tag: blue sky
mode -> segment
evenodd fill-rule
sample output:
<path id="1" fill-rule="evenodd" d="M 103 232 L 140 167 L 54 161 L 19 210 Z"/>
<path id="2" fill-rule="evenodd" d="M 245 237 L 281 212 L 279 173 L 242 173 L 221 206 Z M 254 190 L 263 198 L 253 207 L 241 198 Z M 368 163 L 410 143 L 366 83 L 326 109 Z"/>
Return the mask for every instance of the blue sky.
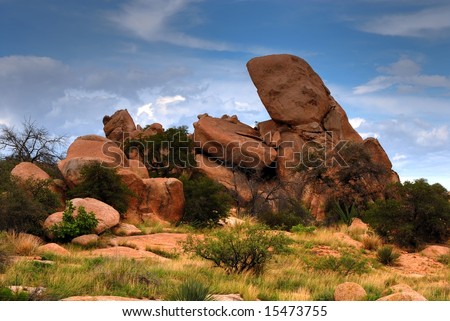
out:
<path id="1" fill-rule="evenodd" d="M 290 53 L 306 59 L 323 79 L 336 99 L 347 112 L 352 123 L 362 135 L 378 137 L 403 180 L 424 177 L 431 182 L 439 182 L 450 189 L 450 36 L 450 3 L 446 0 L 162 0 L 0 0 L 0 124 L 19 126 L 26 116 L 34 119 L 54 133 L 65 134 L 72 138 L 89 133 L 102 134 L 102 117 L 120 108 L 127 108 L 136 121 L 142 125 L 160 121 L 165 127 L 184 124 L 191 125 L 196 119 L 196 115 L 207 112 L 214 116 L 237 114 L 242 121 L 250 125 L 269 118 L 246 71 L 245 62 L 256 56 L 277 53 Z"/>

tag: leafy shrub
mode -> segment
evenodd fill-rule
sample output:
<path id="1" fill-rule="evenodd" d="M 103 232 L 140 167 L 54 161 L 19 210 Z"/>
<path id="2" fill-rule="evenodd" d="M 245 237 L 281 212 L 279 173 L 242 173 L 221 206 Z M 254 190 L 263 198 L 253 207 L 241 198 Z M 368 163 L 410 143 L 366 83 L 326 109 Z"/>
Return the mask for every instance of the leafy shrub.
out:
<path id="1" fill-rule="evenodd" d="M 125 141 L 124 151 L 129 152 L 133 150 L 137 150 L 151 174 L 160 177 L 164 177 L 173 176 L 178 177 L 182 174 L 184 170 L 190 168 L 196 164 L 193 151 L 194 145 L 192 139 L 190 139 L 187 126 L 180 126 L 167 129 L 162 133 L 158 133 L 154 135 L 146 136 L 136 139 Z"/>
<path id="2" fill-rule="evenodd" d="M 377 260 L 381 263 L 385 265 L 394 265 L 395 263 L 398 259 L 400 255 L 401 254 L 395 253 L 393 247 L 391 246 L 384 246 L 380 248 L 379 248 L 377 252 Z"/>
<path id="3" fill-rule="evenodd" d="M 212 301 L 212 296 L 210 292 L 210 287 L 205 285 L 199 281 L 193 280 L 187 280 L 180 285 L 175 291 L 168 296 L 168 300 L 173 301 Z"/>
<path id="4" fill-rule="evenodd" d="M 299 225 L 309 225 L 313 220 L 311 213 L 302 204 L 295 200 L 291 199 L 287 199 L 279 205 L 279 209 L 276 213 L 271 210 L 267 210 L 257 213 L 257 217 L 262 223 L 267 225 L 272 228 L 282 229 L 288 231 L 294 226 Z"/>
<path id="5" fill-rule="evenodd" d="M 94 163 L 83 166 L 80 173 L 81 175 L 82 182 L 70 191 L 68 193 L 69 198 L 82 198 L 91 197 L 110 205 L 123 215 L 127 211 L 130 198 L 133 194 L 131 190 L 122 182 L 120 176 L 117 174 L 115 169 L 102 166 L 99 162 L 94 162 Z"/>
<path id="6" fill-rule="evenodd" d="M 217 266 L 223 268 L 226 272 L 239 274 L 248 271 L 257 274 L 261 274 L 269 260 L 276 254 L 288 251 L 288 246 L 292 241 L 283 234 L 266 230 L 264 226 L 254 225 L 242 224 L 231 228 L 225 228 L 214 232 L 210 235 L 205 236 L 204 239 L 194 238 L 189 236 L 183 247 L 185 251 L 191 251 L 203 258 L 211 261 Z"/>
<path id="7" fill-rule="evenodd" d="M 205 176 L 199 176 L 195 178 L 187 179 L 187 177 L 183 176 L 180 178 L 183 183 L 185 198 L 185 213 L 183 217 L 183 221 L 196 226 L 209 226 L 216 225 L 220 219 L 225 218 L 227 215 L 232 203 L 232 199 L 223 186 L 211 179 Z"/>
<path id="8" fill-rule="evenodd" d="M 339 202 L 335 202 L 335 205 L 333 209 L 338 216 L 339 216 L 340 220 L 348 226 L 350 226 L 352 222 L 352 220 L 356 217 L 358 217 L 358 212 L 355 205 L 353 203 L 349 206 L 348 206 L 344 204 L 340 204 Z"/>
<path id="9" fill-rule="evenodd" d="M 352 274 L 363 274 L 369 271 L 368 261 L 359 257 L 354 257 L 350 254 L 346 254 L 340 257 L 329 256 L 318 258 L 315 262 L 311 262 L 308 264 L 317 270 L 328 271 L 334 271 L 345 276 Z"/>
<path id="10" fill-rule="evenodd" d="M 294 226 L 293 226 L 290 231 L 294 233 L 298 233 L 300 234 L 304 233 L 309 234 L 315 232 L 316 228 L 315 226 L 305 226 L 301 224 L 299 224 Z"/>
<path id="11" fill-rule="evenodd" d="M 73 214 L 76 208 L 73 206 L 72 202 L 68 201 L 63 216 L 62 222 L 55 224 L 49 228 L 50 233 L 52 234 L 55 240 L 64 242 L 72 239 L 78 236 L 87 234 L 91 234 L 98 225 L 98 221 L 95 216 L 95 213 L 91 212 L 87 213 L 83 206 L 78 206 L 78 215 L 75 217 Z"/>
<path id="12" fill-rule="evenodd" d="M 404 246 L 417 248 L 424 243 L 438 243 L 447 241 L 450 234 L 450 205 L 446 189 L 439 184 L 429 185 L 425 179 L 421 179 L 414 182 L 406 182 L 403 184 L 395 184 L 387 191 L 388 199 L 375 202 L 364 214 L 365 221 L 373 227 L 379 235 L 391 242 Z"/>
<path id="13" fill-rule="evenodd" d="M 15 178 L 11 177 L 10 172 L 16 163 L 8 160 L 0 160 L 0 230 L 12 230 L 18 232 L 23 232 L 41 236 L 44 235 L 42 224 L 48 214 L 55 212 L 60 206 L 58 198 L 55 194 L 48 189 L 49 181 L 43 181 L 28 180 L 24 183 L 16 180 Z"/>

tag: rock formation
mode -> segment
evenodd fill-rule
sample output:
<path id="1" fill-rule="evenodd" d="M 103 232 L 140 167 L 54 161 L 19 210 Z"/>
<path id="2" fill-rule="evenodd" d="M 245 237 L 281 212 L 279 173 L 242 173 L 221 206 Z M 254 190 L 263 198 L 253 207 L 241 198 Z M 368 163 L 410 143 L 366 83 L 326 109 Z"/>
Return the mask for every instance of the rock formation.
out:
<path id="1" fill-rule="evenodd" d="M 330 198 L 339 198 L 335 191 L 339 190 L 341 194 L 359 200 L 369 201 L 380 197 L 387 184 L 398 181 L 398 176 L 392 170 L 392 164 L 377 139 L 371 138 L 364 140 L 352 127 L 344 110 L 334 99 L 321 79 L 303 59 L 290 55 L 283 54 L 260 57 L 250 60 L 247 65 L 250 76 L 271 119 L 260 123 L 254 128 L 241 123 L 236 116 L 216 118 L 206 115 L 200 115 L 198 120 L 194 125 L 194 138 L 198 151 L 197 159 L 199 170 L 222 184 L 236 194 L 240 202 L 255 201 L 255 195 L 267 201 L 272 200 L 272 208 L 277 207 L 276 200 L 289 198 L 302 200 L 310 209 L 316 218 L 323 219 L 326 204 Z M 340 155 L 341 150 L 346 151 L 348 145 L 348 155 Z"/>

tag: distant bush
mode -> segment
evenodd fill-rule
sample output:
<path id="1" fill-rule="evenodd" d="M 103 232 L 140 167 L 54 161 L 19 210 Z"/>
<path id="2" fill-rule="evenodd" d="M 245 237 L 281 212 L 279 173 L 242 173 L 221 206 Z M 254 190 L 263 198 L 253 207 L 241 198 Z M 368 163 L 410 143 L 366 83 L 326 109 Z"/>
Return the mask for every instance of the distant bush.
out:
<path id="1" fill-rule="evenodd" d="M 207 286 L 200 282 L 195 280 L 188 280 L 184 282 L 173 292 L 168 296 L 168 300 L 173 301 L 211 301 L 212 297 L 210 291 L 211 291 L 209 286 Z"/>
<path id="2" fill-rule="evenodd" d="M 375 202 L 364 214 L 365 221 L 376 230 L 378 234 L 384 238 L 401 246 L 412 247 L 416 248 L 425 243 L 437 243 L 446 242 L 450 235 L 450 205 L 448 198 L 447 190 L 439 184 L 429 185 L 425 179 L 421 179 L 414 182 L 406 182 L 403 184 L 397 184 L 391 187 L 388 191 L 388 199 Z"/>
<path id="3" fill-rule="evenodd" d="M 398 259 L 400 255 L 400 254 L 395 252 L 392 246 L 383 246 L 378 249 L 377 254 L 377 260 L 381 263 L 385 265 L 394 265 L 395 263 Z"/>
<path id="4" fill-rule="evenodd" d="M 293 233 L 297 233 L 301 234 L 304 233 L 309 234 L 315 232 L 316 228 L 315 226 L 305 226 L 301 224 L 299 224 L 294 226 L 293 226 L 290 231 Z"/>
<path id="5" fill-rule="evenodd" d="M 95 216 L 95 213 L 91 212 L 87 213 L 83 206 L 78 206 L 78 215 L 75 217 L 73 214 L 76 208 L 73 206 L 72 202 L 68 201 L 67 206 L 63 214 L 62 222 L 55 224 L 49 228 L 49 230 L 55 240 L 63 242 L 69 241 L 78 236 L 87 234 L 91 234 L 98 225 L 98 221 Z"/>
<path id="6" fill-rule="evenodd" d="M 232 203 L 232 199 L 231 197 L 223 186 L 211 179 L 205 176 L 200 176 L 189 179 L 183 175 L 180 179 L 183 183 L 185 198 L 185 213 L 182 220 L 187 223 L 197 226 L 212 226 L 217 224 L 219 220 L 227 216 Z"/>
<path id="7" fill-rule="evenodd" d="M 183 247 L 185 251 L 192 252 L 201 257 L 211 261 L 217 266 L 223 268 L 226 272 L 239 274 L 247 271 L 257 274 L 262 274 L 267 263 L 275 254 L 287 252 L 291 240 L 283 234 L 266 230 L 264 226 L 243 224 L 231 228 L 227 228 L 216 231 L 210 235 L 206 235 L 203 239 L 197 238 L 189 237 Z"/>
<path id="8" fill-rule="evenodd" d="M 82 198 L 91 197 L 110 205 L 120 213 L 125 214 L 128 208 L 130 198 L 133 194 L 131 190 L 124 184 L 115 169 L 102 166 L 98 161 L 94 163 L 83 166 L 81 170 L 81 183 L 68 192 L 68 196 L 71 198 Z"/>
<path id="9" fill-rule="evenodd" d="M 124 151 L 129 152 L 134 149 L 138 151 L 150 173 L 159 177 L 179 177 L 186 169 L 190 168 L 196 163 L 194 157 L 194 144 L 188 133 L 188 126 L 180 126 L 167 129 L 161 133 L 156 134 L 133 139 L 125 142 Z"/>
<path id="10" fill-rule="evenodd" d="M 313 220 L 313 217 L 308 209 L 307 209 L 299 202 L 293 199 L 287 199 L 283 202 L 279 202 L 279 206 L 278 211 L 273 211 L 269 209 L 264 210 L 256 214 L 258 219 L 264 224 L 270 226 L 268 227 L 289 231 L 292 227 L 300 224 L 306 226 L 310 225 Z"/>
<path id="11" fill-rule="evenodd" d="M 362 237 L 361 241 L 363 245 L 364 249 L 371 251 L 377 250 L 380 246 L 382 243 L 382 242 L 379 236 L 375 235 L 366 235 Z"/>

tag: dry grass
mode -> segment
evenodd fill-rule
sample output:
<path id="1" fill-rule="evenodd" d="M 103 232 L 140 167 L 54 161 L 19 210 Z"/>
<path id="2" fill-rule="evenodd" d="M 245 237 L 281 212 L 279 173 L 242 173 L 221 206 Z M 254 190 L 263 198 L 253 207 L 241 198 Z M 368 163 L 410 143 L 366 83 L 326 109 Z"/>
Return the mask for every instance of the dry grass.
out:
<path id="1" fill-rule="evenodd" d="M 364 247 L 364 249 L 371 251 L 375 251 L 382 245 L 382 241 L 380 237 L 377 235 L 373 235 L 367 234 L 362 237 L 361 241 Z"/>
<path id="2" fill-rule="evenodd" d="M 43 244 L 43 241 L 39 238 L 33 235 L 23 233 L 9 232 L 6 235 L 6 240 L 11 246 L 14 254 L 22 256 L 29 256 L 34 254 L 39 246 Z"/>

